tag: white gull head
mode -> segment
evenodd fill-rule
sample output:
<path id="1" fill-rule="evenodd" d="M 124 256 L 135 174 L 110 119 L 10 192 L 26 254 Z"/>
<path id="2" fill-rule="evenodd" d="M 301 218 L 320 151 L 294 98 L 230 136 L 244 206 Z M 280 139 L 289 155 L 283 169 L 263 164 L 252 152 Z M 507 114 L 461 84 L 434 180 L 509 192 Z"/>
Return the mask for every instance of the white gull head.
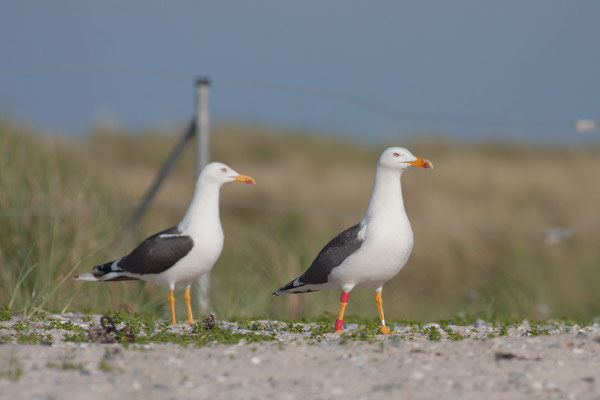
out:
<path id="1" fill-rule="evenodd" d="M 414 156 L 409 150 L 401 147 L 390 147 L 382 153 L 378 161 L 378 166 L 383 168 L 396 170 L 401 172 L 410 167 L 411 166 L 419 166 L 425 168 L 433 168 L 432 164 L 429 160 Z"/>
<path id="2" fill-rule="evenodd" d="M 400 177 L 405 170 L 412 166 L 418 166 L 424 168 L 433 168 L 432 164 L 429 160 L 419 157 L 414 156 L 409 150 L 401 147 L 390 147 L 383 151 L 379 158 L 371 197 L 365 214 L 361 222 L 363 226 L 373 220 L 373 218 L 379 217 L 384 225 L 390 225 L 392 220 L 390 216 L 395 213 L 401 216 L 402 222 L 408 226 L 408 219 L 405 213 L 401 186 Z"/>
<path id="3" fill-rule="evenodd" d="M 249 184 L 255 184 L 254 178 L 246 175 L 240 174 L 225 164 L 218 162 L 213 162 L 206 165 L 199 175 L 193 197 L 189 207 L 184 217 L 178 226 L 182 232 L 193 231 L 215 232 L 222 238 L 222 229 L 220 224 L 219 211 L 219 193 L 222 185 L 229 182 L 243 182 Z"/>
<path id="4" fill-rule="evenodd" d="M 204 182 L 216 184 L 220 186 L 226 183 L 236 181 L 251 184 L 255 183 L 254 179 L 246 175 L 240 174 L 224 163 L 216 162 L 211 162 L 204 167 L 199 176 L 199 180 Z"/>

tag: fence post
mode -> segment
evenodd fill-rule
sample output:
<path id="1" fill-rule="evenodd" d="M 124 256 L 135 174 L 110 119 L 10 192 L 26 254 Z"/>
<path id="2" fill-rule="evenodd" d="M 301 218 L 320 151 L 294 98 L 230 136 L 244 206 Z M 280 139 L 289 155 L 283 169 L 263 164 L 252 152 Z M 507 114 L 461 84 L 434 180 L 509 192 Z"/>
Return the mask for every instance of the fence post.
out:
<path id="1" fill-rule="evenodd" d="M 201 77 L 196 80 L 196 179 L 204 166 L 210 162 L 210 129 L 209 106 L 209 92 L 210 80 L 204 77 Z M 202 313 L 206 313 L 210 312 L 210 273 L 206 273 L 198 279 L 196 301 Z"/>

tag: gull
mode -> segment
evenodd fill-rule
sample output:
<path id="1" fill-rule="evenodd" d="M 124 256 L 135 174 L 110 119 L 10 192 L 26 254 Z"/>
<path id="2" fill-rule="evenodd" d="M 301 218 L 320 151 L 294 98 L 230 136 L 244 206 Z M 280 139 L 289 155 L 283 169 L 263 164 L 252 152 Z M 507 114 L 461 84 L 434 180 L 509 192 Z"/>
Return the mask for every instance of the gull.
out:
<path id="1" fill-rule="evenodd" d="M 240 174 L 225 164 L 213 161 L 204 167 L 197 180 L 193 197 L 184 218 L 177 225 L 148 237 L 137 247 L 127 255 L 113 261 L 93 267 L 94 272 L 74 276 L 75 280 L 106 282 L 129 280 L 137 280 L 152 281 L 169 288 L 169 299 L 172 324 L 176 323 L 173 290 L 185 288 L 185 299 L 189 324 L 194 323 L 190 301 L 190 287 L 193 282 L 212 268 L 219 257 L 223 248 L 224 236 L 220 221 L 219 210 L 219 199 L 220 189 L 223 184 L 236 181 L 251 184 L 256 183 L 252 177 Z"/>
<path id="2" fill-rule="evenodd" d="M 349 299 L 350 292 L 355 288 L 370 288 L 376 291 L 376 299 L 380 320 L 380 332 L 384 334 L 391 333 L 384 320 L 382 293 L 383 284 L 394 277 L 406 264 L 413 246 L 413 233 L 405 210 L 402 196 L 401 179 L 403 172 L 412 166 L 427 168 L 434 168 L 429 160 L 414 156 L 409 150 L 399 147 L 390 147 L 381 154 L 378 161 L 372 193 L 365 214 L 360 222 L 337 235 L 318 254 L 308 269 L 300 276 L 274 292 L 273 295 L 304 293 L 333 288 L 342 290 L 339 314 L 335 324 L 335 332 L 341 332 L 343 327 L 343 315 Z"/>

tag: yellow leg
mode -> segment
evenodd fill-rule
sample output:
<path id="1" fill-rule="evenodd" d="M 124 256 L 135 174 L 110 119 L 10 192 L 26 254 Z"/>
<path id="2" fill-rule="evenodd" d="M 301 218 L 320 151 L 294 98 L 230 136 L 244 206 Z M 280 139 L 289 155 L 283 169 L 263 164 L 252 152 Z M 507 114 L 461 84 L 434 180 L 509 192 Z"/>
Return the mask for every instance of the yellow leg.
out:
<path id="1" fill-rule="evenodd" d="M 175 312 L 175 299 L 173 295 L 173 290 L 170 290 L 169 293 L 169 297 L 171 316 L 171 323 L 174 324 L 176 323 Z"/>
<path id="2" fill-rule="evenodd" d="M 383 304 L 382 296 L 381 295 L 381 291 L 377 291 L 376 294 L 376 301 L 379 313 L 381 324 L 379 328 L 380 328 L 380 332 L 383 334 L 389 334 L 390 332 L 389 328 L 386 326 L 382 304 Z"/>
<path id="3" fill-rule="evenodd" d="M 190 293 L 189 295 L 190 290 L 190 286 L 188 286 L 185 291 L 185 298 L 187 310 L 188 318 L 188 323 L 193 324 L 194 324 L 194 318 L 193 320 L 192 310 L 190 302 Z"/>
<path id="4" fill-rule="evenodd" d="M 343 322 L 343 317 L 345 309 L 348 303 L 349 295 L 350 294 L 346 292 L 342 292 L 342 294 L 340 304 L 340 309 L 339 313 L 338 318 L 335 323 L 335 332 L 342 332 Z"/>

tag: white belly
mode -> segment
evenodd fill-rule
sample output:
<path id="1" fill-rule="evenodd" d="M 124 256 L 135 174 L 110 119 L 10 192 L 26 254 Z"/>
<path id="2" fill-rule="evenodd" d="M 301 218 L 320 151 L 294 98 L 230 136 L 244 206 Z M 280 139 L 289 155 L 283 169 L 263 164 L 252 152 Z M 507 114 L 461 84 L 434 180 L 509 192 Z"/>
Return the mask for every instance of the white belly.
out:
<path id="1" fill-rule="evenodd" d="M 186 256 L 166 271 L 165 272 L 147 277 L 150 280 L 167 287 L 175 289 L 180 289 L 188 286 L 202 275 L 208 272 L 214 265 L 218 259 L 221 253 L 223 245 L 223 238 L 222 234 L 214 237 L 208 237 L 198 238 L 194 240 L 194 246 Z"/>
<path id="2" fill-rule="evenodd" d="M 355 287 L 366 287 L 374 289 L 378 289 L 387 281 L 395 276 L 405 265 L 410 255 L 413 244 L 413 236 L 410 228 L 401 232 L 396 232 L 392 235 L 382 235 L 378 237 L 367 238 L 359 250 L 349 257 L 339 266 L 333 269 L 329 278 L 329 282 L 340 289 L 347 291 Z"/>

